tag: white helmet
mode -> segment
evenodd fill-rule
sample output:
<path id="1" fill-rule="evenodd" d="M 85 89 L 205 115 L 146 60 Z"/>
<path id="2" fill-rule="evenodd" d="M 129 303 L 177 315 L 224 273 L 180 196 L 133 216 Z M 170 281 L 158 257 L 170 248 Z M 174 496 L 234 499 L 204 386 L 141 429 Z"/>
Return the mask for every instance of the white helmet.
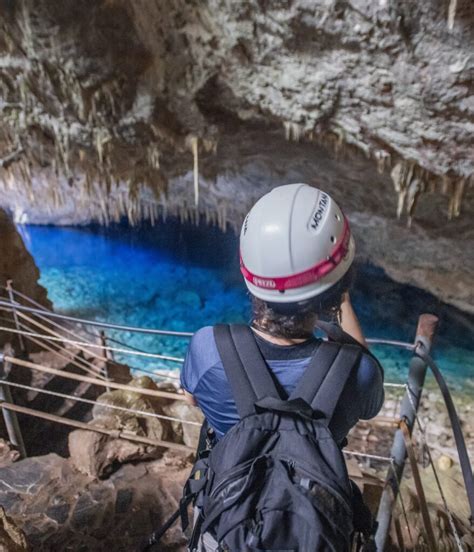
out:
<path id="1" fill-rule="evenodd" d="M 251 294 L 267 302 L 274 303 L 293 303 L 307 300 L 324 292 L 340 280 L 348 270 L 354 258 L 355 246 L 347 220 L 339 207 L 327 193 L 302 183 L 277 187 L 257 201 L 244 220 L 240 237 L 240 263 L 245 282 Z"/>

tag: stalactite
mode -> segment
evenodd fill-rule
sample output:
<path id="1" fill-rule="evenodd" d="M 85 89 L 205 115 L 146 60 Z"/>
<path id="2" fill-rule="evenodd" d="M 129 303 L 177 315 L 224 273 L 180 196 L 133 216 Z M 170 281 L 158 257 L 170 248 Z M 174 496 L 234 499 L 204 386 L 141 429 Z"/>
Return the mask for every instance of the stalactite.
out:
<path id="1" fill-rule="evenodd" d="M 157 145 L 155 144 L 150 144 L 147 149 L 147 161 L 151 168 L 158 170 L 160 167 L 159 151 Z"/>
<path id="2" fill-rule="evenodd" d="M 296 123 L 289 121 L 284 121 L 283 126 L 284 124 L 285 136 L 286 140 L 290 141 L 299 142 L 304 134 L 304 127 Z"/>
<path id="3" fill-rule="evenodd" d="M 442 181 L 442 192 L 445 196 L 446 195 L 449 193 L 451 186 L 451 179 L 446 175 L 444 175 Z"/>
<path id="4" fill-rule="evenodd" d="M 135 225 L 133 209 L 133 206 L 130 202 L 127 209 L 127 216 L 130 226 L 132 226 L 133 227 Z"/>
<path id="5" fill-rule="evenodd" d="M 193 156 L 193 163 L 194 185 L 194 195 L 195 205 L 198 206 L 199 200 L 199 170 L 198 147 L 198 138 L 194 136 L 191 139 L 191 144 Z"/>
<path id="6" fill-rule="evenodd" d="M 457 0 L 450 0 L 448 10 L 448 14 L 447 25 L 449 30 L 453 30 L 457 9 Z"/>
<path id="7" fill-rule="evenodd" d="M 334 151 L 337 159 L 340 153 L 344 152 L 345 138 L 345 131 L 341 128 L 335 128 L 334 131 L 336 138 L 334 142 Z"/>
<path id="8" fill-rule="evenodd" d="M 436 180 L 434 177 L 430 176 L 430 178 L 428 182 L 428 186 L 427 191 L 430 193 L 435 193 L 437 188 L 437 185 Z"/>
<path id="9" fill-rule="evenodd" d="M 376 160 L 377 164 L 377 170 L 379 174 L 383 174 L 386 168 L 390 166 L 391 158 L 391 157 L 390 153 L 384 150 L 377 150 L 374 155 L 375 155 Z"/>
<path id="10" fill-rule="evenodd" d="M 110 132 L 105 128 L 95 128 L 94 131 L 94 143 L 98 158 L 100 167 L 104 162 L 104 147 L 106 143 L 110 141 L 111 137 Z"/>
<path id="11" fill-rule="evenodd" d="M 59 193 L 57 188 L 53 188 L 53 202 L 55 209 L 58 209 L 60 205 L 59 198 Z"/>
<path id="12" fill-rule="evenodd" d="M 119 223 L 120 221 L 121 216 L 121 212 L 119 203 L 115 202 L 114 203 L 113 218 L 114 222 Z"/>
<path id="13" fill-rule="evenodd" d="M 204 138 L 202 141 L 205 152 L 215 154 L 217 150 L 218 143 L 216 139 L 214 139 Z"/>
<path id="14" fill-rule="evenodd" d="M 421 179 L 417 178 L 413 178 L 408 186 L 406 200 L 406 208 L 408 216 L 407 225 L 409 227 L 411 227 L 412 221 L 418 200 L 420 196 L 425 190 L 425 184 Z"/>
<path id="15" fill-rule="evenodd" d="M 413 163 L 408 163 L 400 161 L 394 166 L 391 172 L 391 177 L 394 184 L 394 188 L 398 195 L 397 218 L 401 217 L 405 203 L 407 192 L 407 188 L 413 177 L 414 165 Z"/>
<path id="16" fill-rule="evenodd" d="M 448 218 L 451 219 L 460 215 L 463 196 L 466 186 L 467 178 L 462 178 L 454 183 L 453 188 L 451 195 L 449 207 L 448 212 Z"/>
<path id="17" fill-rule="evenodd" d="M 155 204 L 150 204 L 149 217 L 150 222 L 152 226 L 155 226 L 157 216 Z"/>

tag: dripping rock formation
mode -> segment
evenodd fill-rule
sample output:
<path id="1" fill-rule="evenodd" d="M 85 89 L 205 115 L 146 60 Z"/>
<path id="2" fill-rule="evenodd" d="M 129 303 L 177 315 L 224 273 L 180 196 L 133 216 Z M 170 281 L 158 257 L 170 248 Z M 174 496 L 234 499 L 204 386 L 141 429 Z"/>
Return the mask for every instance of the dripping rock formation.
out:
<path id="1" fill-rule="evenodd" d="M 168 215 L 237 228 L 250 203 L 274 185 L 300 180 L 324 187 L 343 203 L 358 236 L 361 254 L 386 269 L 391 277 L 423 287 L 455 305 L 474 312 L 474 259 L 465 253 L 474 249 L 474 231 L 472 227 L 474 156 L 473 31 L 474 9 L 470 0 L 435 0 L 413 3 L 400 0 L 293 0 L 232 2 L 228 0 L 99 0 L 91 4 L 85 0 L 0 0 L 2 15 L 0 42 L 0 204 L 22 222 L 80 224 L 95 220 L 106 224 L 125 216 L 133 224 L 143 219 L 155 220 Z"/>

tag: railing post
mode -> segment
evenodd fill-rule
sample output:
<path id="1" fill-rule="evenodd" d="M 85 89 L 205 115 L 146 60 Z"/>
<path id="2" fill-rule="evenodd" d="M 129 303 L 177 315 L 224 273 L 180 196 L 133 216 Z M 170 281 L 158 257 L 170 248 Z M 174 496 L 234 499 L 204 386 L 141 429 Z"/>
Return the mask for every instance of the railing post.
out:
<path id="1" fill-rule="evenodd" d="M 13 317 L 16 329 L 20 331 L 21 329 L 17 313 L 15 306 L 15 299 L 13 291 L 13 282 L 10 278 L 6 283 L 6 287 L 8 292 L 10 302 L 12 306 Z M 26 348 L 26 344 L 21 333 L 17 334 L 21 352 L 25 355 L 27 351 Z"/>
<path id="2" fill-rule="evenodd" d="M 390 528 L 392 512 L 399 489 L 399 482 L 402 478 L 407 452 L 402 430 L 398 429 L 395 435 L 391 451 L 392 466 L 389 470 L 380 502 L 377 517 L 378 526 L 375 538 L 377 552 L 383 552 Z M 407 385 L 407 390 L 402 401 L 399 418 L 404 420 L 411 434 L 413 429 L 427 370 L 427 364 L 417 356 L 413 356 L 410 363 Z M 435 315 L 423 314 L 419 317 L 415 341 L 415 343 L 422 342 L 428 352 L 431 347 L 433 337 L 436 331 L 438 319 Z"/>
<path id="3" fill-rule="evenodd" d="M 3 408 L 2 409 L 3 417 L 10 442 L 18 449 L 21 458 L 26 458 L 27 455 L 20 427 L 16 413 Z M 10 364 L 4 360 L 5 354 L 0 351 L 0 407 L 2 402 L 13 404 L 13 400 L 10 387 L 2 383 L 3 380 L 6 380 L 11 368 Z"/>
<path id="4" fill-rule="evenodd" d="M 111 355 L 107 345 L 107 339 L 105 331 L 101 329 L 100 334 L 100 342 L 103 347 L 102 352 L 103 350 L 104 362 L 104 375 L 107 381 L 110 381 L 109 375 L 108 364 L 111 358 Z M 108 387 L 105 389 L 109 392 L 112 390 Z"/>

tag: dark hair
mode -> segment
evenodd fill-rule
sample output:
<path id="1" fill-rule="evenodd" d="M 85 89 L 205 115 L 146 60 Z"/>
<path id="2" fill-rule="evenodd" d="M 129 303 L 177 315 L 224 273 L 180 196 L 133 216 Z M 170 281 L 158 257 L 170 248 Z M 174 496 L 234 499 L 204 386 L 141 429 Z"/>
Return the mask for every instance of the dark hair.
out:
<path id="1" fill-rule="evenodd" d="M 304 338 L 312 335 L 316 321 L 320 318 L 335 320 L 339 318 L 343 294 L 350 289 L 356 271 L 352 266 L 337 283 L 323 293 L 305 301 L 293 303 L 274 303 L 266 302 L 252 295 L 252 306 L 253 312 L 252 325 L 257 328 L 275 337 L 296 338 Z"/>

